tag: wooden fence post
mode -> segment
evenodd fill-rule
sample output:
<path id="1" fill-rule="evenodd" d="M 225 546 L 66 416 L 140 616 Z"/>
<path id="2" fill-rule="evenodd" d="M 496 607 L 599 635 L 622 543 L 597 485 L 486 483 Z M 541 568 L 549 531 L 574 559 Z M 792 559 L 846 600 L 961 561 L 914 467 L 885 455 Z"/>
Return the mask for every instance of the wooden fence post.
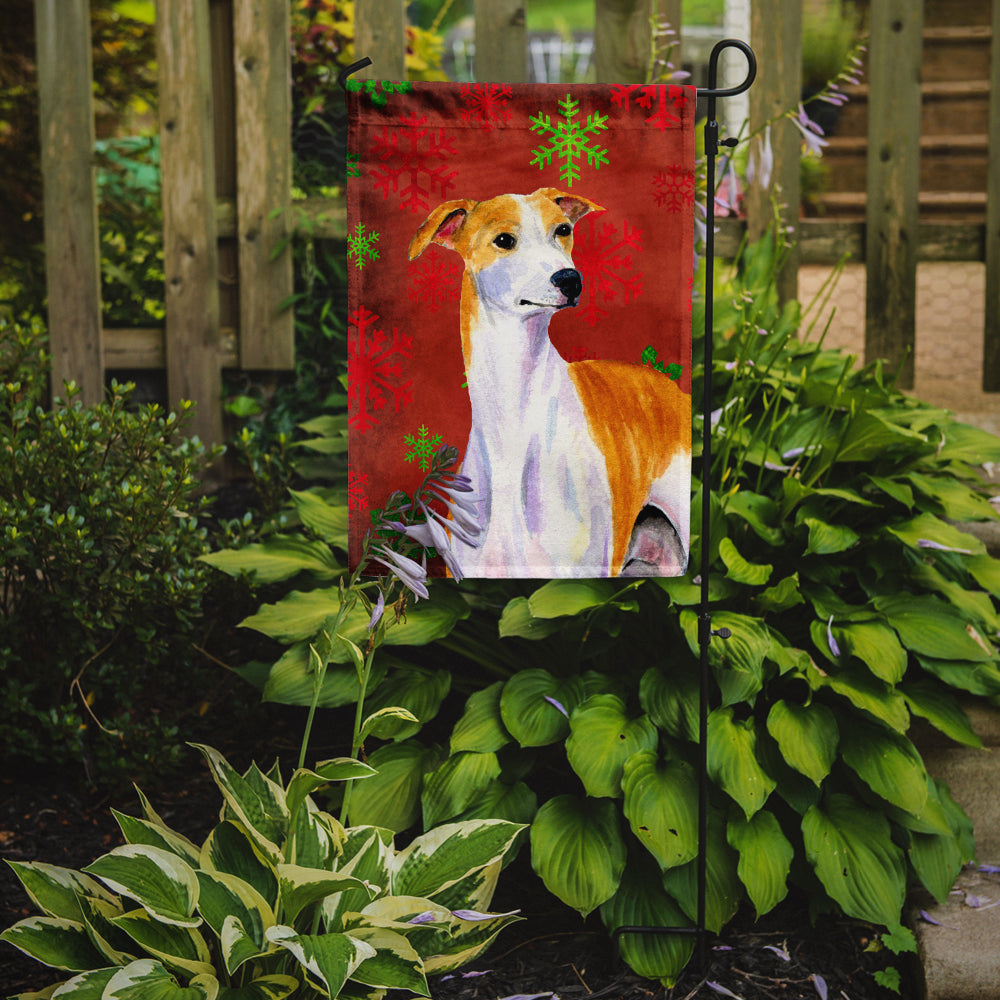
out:
<path id="1" fill-rule="evenodd" d="M 596 81 L 600 83 L 645 83 L 648 70 L 650 47 L 650 0 L 595 0 L 595 58 Z"/>
<path id="2" fill-rule="evenodd" d="M 367 55 L 372 61 L 372 65 L 354 74 L 359 79 L 379 79 L 402 80 L 406 79 L 405 54 L 406 0 L 355 0 L 355 57 L 359 59 Z"/>
<path id="3" fill-rule="evenodd" d="M 754 132 L 770 120 L 797 106 L 801 99 L 801 64 L 802 8 L 800 0 L 761 0 L 751 6 L 751 40 L 760 69 L 755 84 L 749 91 L 750 131 Z M 752 241 L 762 237 L 774 218 L 773 202 L 780 204 L 780 225 L 792 229 L 793 244 L 777 277 L 779 300 L 786 301 L 796 298 L 798 293 L 798 272 L 801 254 L 799 244 L 801 134 L 794 124 L 785 118 L 779 118 L 771 127 L 774 166 L 767 189 L 761 186 L 758 178 L 747 193 L 748 236 Z M 734 133 L 739 123 L 733 123 L 728 131 Z"/>
<path id="4" fill-rule="evenodd" d="M 159 85 L 164 254 L 166 285 L 166 348 L 168 399 L 172 405 L 184 398 L 198 403 L 191 431 L 208 443 L 220 443 L 223 438 L 220 383 L 218 261 L 208 0 L 158 0 L 156 26 Z"/>
<path id="5" fill-rule="evenodd" d="M 900 371 L 900 388 L 913 387 L 916 307 L 916 268 L 918 248 L 922 30 L 923 26 L 923 0 L 872 0 L 870 14 L 869 84 L 866 237 L 866 266 L 867 270 L 865 360 L 884 359 Z"/>
<path id="6" fill-rule="evenodd" d="M 1000 0 L 993 0 L 992 11 L 991 72 L 990 91 L 986 231 L 985 250 L 986 268 L 986 285 L 983 369 L 983 390 L 990 392 L 1000 391 Z"/>
<path id="7" fill-rule="evenodd" d="M 248 369 L 294 369 L 294 318 L 291 310 L 280 306 L 294 291 L 289 217 L 286 209 L 290 206 L 292 165 L 291 138 L 290 6 L 286 0 L 244 0 L 233 7 L 235 81 L 236 85 L 237 234 L 239 250 L 239 346 L 241 367 Z M 283 240 L 286 248 L 272 260 L 274 249 Z"/>
<path id="8" fill-rule="evenodd" d="M 478 82 L 520 83 L 527 81 L 527 39 L 524 0 L 474 0 L 475 46 L 474 74 Z"/>
<path id="9" fill-rule="evenodd" d="M 51 383 L 53 395 L 63 395 L 63 381 L 75 381 L 81 390 L 80 399 L 87 406 L 100 402 L 105 392 L 101 331 L 100 268 L 94 159 L 93 89 L 89 0 L 35 0 L 42 167 L 44 184 L 44 220 L 50 350 L 52 357 Z"/>

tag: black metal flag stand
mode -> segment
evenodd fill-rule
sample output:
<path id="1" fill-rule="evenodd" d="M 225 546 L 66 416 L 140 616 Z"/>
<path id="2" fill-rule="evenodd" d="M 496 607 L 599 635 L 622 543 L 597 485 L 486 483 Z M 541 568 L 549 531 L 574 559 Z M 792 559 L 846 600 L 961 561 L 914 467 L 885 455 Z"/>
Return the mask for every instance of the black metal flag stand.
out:
<path id="1" fill-rule="evenodd" d="M 716 103 L 718 98 L 735 96 L 747 91 L 754 81 L 757 69 L 755 54 L 746 42 L 727 38 L 715 44 L 709 59 L 708 88 L 698 88 L 697 97 L 707 99 L 707 120 L 703 131 L 707 169 L 706 236 L 705 240 L 706 274 L 704 327 L 704 385 L 702 409 L 703 415 L 700 599 L 698 638 L 700 651 L 698 851 L 697 866 L 697 919 L 694 927 L 622 926 L 613 931 L 613 940 L 617 943 L 623 934 L 696 934 L 699 967 L 704 970 L 706 966 L 706 926 L 708 778 L 707 771 L 707 725 L 709 694 L 709 649 L 712 637 L 729 638 L 729 629 L 712 630 L 709 600 L 711 493 L 709 487 L 711 464 L 711 416 L 712 382 L 715 188 L 716 160 L 722 146 L 733 147 L 739 141 L 735 138 L 720 139 Z M 718 64 L 722 52 L 729 47 L 744 52 L 749 70 L 742 84 L 730 88 L 717 88 Z M 345 91 L 347 78 L 372 62 L 367 56 L 341 70 L 337 81 Z"/>

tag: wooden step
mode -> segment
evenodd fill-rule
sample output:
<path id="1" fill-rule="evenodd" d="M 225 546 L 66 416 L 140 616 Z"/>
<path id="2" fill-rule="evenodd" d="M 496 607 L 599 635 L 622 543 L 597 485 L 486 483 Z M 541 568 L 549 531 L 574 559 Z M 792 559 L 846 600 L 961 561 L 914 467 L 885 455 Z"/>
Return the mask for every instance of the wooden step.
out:
<path id="1" fill-rule="evenodd" d="M 935 81 L 922 84 L 921 135 L 947 135 L 960 129 L 963 134 L 986 133 L 988 128 L 990 86 L 987 80 Z M 864 83 L 847 89 L 849 101 L 842 109 L 836 132 L 837 136 L 867 135 L 869 85 Z"/>
<path id="2" fill-rule="evenodd" d="M 924 0 L 924 27 L 950 26 L 959 21 L 965 25 L 989 25 L 991 21 L 991 0 Z"/>
<path id="3" fill-rule="evenodd" d="M 920 188 L 927 191 L 986 191 L 988 164 L 988 144 L 986 135 L 970 135 L 922 136 L 920 140 Z M 868 142 L 865 136 L 832 136 L 823 153 L 829 167 L 829 179 L 833 191 L 862 191 L 866 187 Z"/>
<path id="4" fill-rule="evenodd" d="M 992 32 L 990 25 L 964 26 L 942 26 L 925 28 L 923 35 L 923 51 L 921 67 L 921 78 L 926 83 L 962 80 L 988 80 L 990 75 L 990 51 Z"/>
<path id="5" fill-rule="evenodd" d="M 985 217 L 986 201 L 986 192 L 919 192 L 919 210 L 921 219 L 931 220 L 946 219 L 950 221 L 960 221 L 981 223 Z M 825 217 L 863 220 L 866 215 L 867 197 L 863 191 L 848 192 L 829 192 L 815 198 Z"/>

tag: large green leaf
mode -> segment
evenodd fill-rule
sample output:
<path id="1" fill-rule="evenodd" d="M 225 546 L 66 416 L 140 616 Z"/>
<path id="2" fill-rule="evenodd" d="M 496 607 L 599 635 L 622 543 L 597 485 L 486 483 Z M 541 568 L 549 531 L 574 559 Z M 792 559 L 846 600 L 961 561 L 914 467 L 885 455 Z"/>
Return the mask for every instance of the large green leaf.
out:
<path id="1" fill-rule="evenodd" d="M 617 891 L 626 864 L 626 847 L 621 835 L 616 804 L 608 800 L 561 795 L 550 799 L 540 808 L 531 828 L 531 864 L 551 893 L 585 916 L 608 899 Z"/>
<path id="2" fill-rule="evenodd" d="M 303 524 L 326 542 L 346 548 L 347 540 L 349 508 L 345 505 L 336 505 L 328 503 L 321 494 L 313 490 L 303 491 L 289 490 L 294 508 Z"/>
<path id="3" fill-rule="evenodd" d="M 918 655 L 917 659 L 923 670 L 950 686 L 977 695 L 990 697 L 1000 695 L 1000 670 L 995 664 L 988 662 L 973 663 L 967 660 L 943 660 Z"/>
<path id="4" fill-rule="evenodd" d="M 794 855 L 794 848 L 785 836 L 774 814 L 762 809 L 749 819 L 738 816 L 730 820 L 727 829 L 728 843 L 740 853 L 737 872 L 759 917 L 773 909 L 788 893 L 787 880 Z"/>
<path id="5" fill-rule="evenodd" d="M 832 631 L 842 651 L 856 657 L 866 664 L 873 675 L 891 685 L 897 684 L 906 672 L 907 654 L 893 630 L 877 622 L 861 622 L 833 626 Z"/>
<path id="6" fill-rule="evenodd" d="M 395 670 L 371 693 L 366 702 L 366 711 L 373 712 L 392 707 L 403 708 L 412 714 L 417 721 L 408 721 L 404 718 L 386 719 L 379 726 L 377 734 L 380 739 L 403 740 L 415 735 L 424 724 L 435 717 L 451 685 L 451 674 L 444 670 L 433 670 L 421 667 L 410 667 Z"/>
<path id="7" fill-rule="evenodd" d="M 623 811 L 635 836 L 657 861 L 662 870 L 687 863 L 698 854 L 697 781 L 690 766 L 678 760 L 660 760 L 652 749 L 633 754 L 625 763 L 622 784 L 624 795 Z"/>
<path id="8" fill-rule="evenodd" d="M 984 554 L 986 550 L 983 542 L 971 535 L 929 513 L 923 513 L 907 521 L 888 526 L 886 530 L 910 547 L 916 549 L 924 549 L 938 547 L 974 555 Z"/>
<path id="9" fill-rule="evenodd" d="M 288 784 L 285 797 L 287 810 L 292 814 L 296 813 L 308 796 L 328 783 L 335 781 L 356 780 L 370 778 L 377 774 L 376 769 L 358 759 L 347 757 L 339 757 L 317 763 L 314 770 L 302 768 L 296 770 Z"/>
<path id="10" fill-rule="evenodd" d="M 211 974 L 201 974 L 192 979 L 187 987 L 180 986 L 174 976 L 157 961 L 149 959 L 140 959 L 121 969 L 109 980 L 102 996 L 102 1000 L 216 1000 L 219 993 L 219 983 Z"/>
<path id="11" fill-rule="evenodd" d="M 277 904 L 277 876 L 272 864 L 256 844 L 243 825 L 232 821 L 224 821 L 216 826 L 203 844 L 200 859 L 200 869 L 211 872 L 219 872 L 232 875 L 249 884 L 273 907 Z"/>
<path id="12" fill-rule="evenodd" d="M 711 616 L 713 632 L 729 629 L 729 637 L 714 636 L 708 646 L 708 659 L 722 692 L 723 704 L 730 705 L 745 701 L 751 701 L 763 685 L 764 661 L 771 647 L 770 634 L 761 619 L 731 612 L 716 612 Z M 700 656 L 698 615 L 685 609 L 679 617 L 692 655 Z"/>
<path id="13" fill-rule="evenodd" d="M 931 679 L 907 681 L 900 688 L 911 712 L 925 719 L 947 736 L 959 743 L 967 746 L 977 748 L 982 746 L 982 740 L 974 730 L 968 716 L 951 691 Z"/>
<path id="14" fill-rule="evenodd" d="M 501 638 L 518 637 L 533 640 L 543 639 L 561 630 L 564 624 L 557 619 L 544 619 L 533 617 L 527 597 L 515 597 L 507 603 L 501 615 L 498 627 L 498 633 Z"/>
<path id="15" fill-rule="evenodd" d="M 837 462 L 863 462 L 877 458 L 893 447 L 926 443 L 926 438 L 917 432 L 911 431 L 871 411 L 862 411 L 854 417 L 841 442 L 836 458 Z"/>
<path id="16" fill-rule="evenodd" d="M 127 842 L 133 844 L 144 844 L 160 848 L 175 854 L 192 866 L 198 864 L 199 848 L 187 838 L 162 824 L 145 819 L 140 819 L 124 814 L 112 809 L 113 814 Z"/>
<path id="17" fill-rule="evenodd" d="M 491 782 L 473 802 L 456 819 L 463 820 L 497 818 L 520 824 L 529 825 L 532 821 L 538 809 L 537 795 L 522 780 L 509 785 L 501 779 Z"/>
<path id="18" fill-rule="evenodd" d="M 266 950 L 264 931 L 275 923 L 275 917 L 270 905 L 251 885 L 234 876 L 218 872 L 199 871 L 197 875 L 200 887 L 198 908 L 207 923 L 221 940 L 227 919 L 238 920 L 242 935 L 250 939 L 254 955 Z M 231 961 L 232 950 L 226 952 L 227 971 L 232 975 L 241 962 Z"/>
<path id="19" fill-rule="evenodd" d="M 426 776 L 421 800 L 425 828 L 429 828 L 456 817 L 470 806 L 500 774 L 501 769 L 495 753 L 460 752 L 452 755 L 436 770 Z"/>
<path id="20" fill-rule="evenodd" d="M 773 570 L 773 565 L 751 563 L 744 558 L 730 538 L 724 536 L 719 543 L 719 554 L 727 569 L 727 576 L 736 582 L 750 586 L 763 586 L 768 582 Z"/>
<path id="21" fill-rule="evenodd" d="M 681 928 L 691 926 L 691 922 L 672 898 L 663 889 L 654 865 L 640 856 L 630 858 L 616 893 L 600 907 L 600 914 L 606 928 L 611 933 L 622 927 L 664 927 Z M 620 955 L 636 973 L 647 978 L 658 980 L 666 986 L 672 986 L 689 961 L 694 950 L 694 936 L 690 934 L 623 933 L 619 939 Z"/>
<path id="22" fill-rule="evenodd" d="M 369 756 L 369 762 L 377 774 L 352 788 L 350 803 L 350 819 L 352 825 L 370 825 L 400 832 L 413 825 L 420 816 L 420 797 L 425 773 L 435 767 L 440 757 L 434 749 L 425 747 L 416 741 L 405 741 L 381 747 Z"/>
<path id="23" fill-rule="evenodd" d="M 270 942 L 289 951 L 312 979 L 320 984 L 331 997 L 338 996 L 346 981 L 365 960 L 375 957 L 375 948 L 365 942 L 344 933 L 333 933 L 318 935 L 298 935 L 291 926 L 277 925 L 268 929 L 267 937 Z"/>
<path id="24" fill-rule="evenodd" d="M 20 921 L 0 933 L 0 940 L 7 942 L 43 964 L 59 969 L 71 971 L 81 971 L 105 966 L 106 962 L 93 945 L 83 924 L 65 918 L 34 916 Z"/>
<path id="25" fill-rule="evenodd" d="M 840 553 L 849 549 L 858 542 L 860 535 L 850 527 L 846 525 L 832 524 L 814 517 L 805 517 L 802 522 L 808 527 L 808 542 L 805 555 L 831 555 Z"/>
<path id="26" fill-rule="evenodd" d="M 142 844 L 127 844 L 114 849 L 88 866 L 85 871 L 98 877 L 113 891 L 136 901 L 155 919 L 164 923 L 184 927 L 196 927 L 202 922 L 195 912 L 199 895 L 199 885 L 195 872 L 186 862 L 167 850 Z"/>
<path id="27" fill-rule="evenodd" d="M 283 917 L 293 922 L 304 908 L 320 901 L 331 895 L 350 889 L 367 889 L 361 880 L 341 872 L 327 871 L 281 863 L 277 867 L 281 897 Z M 370 896 L 375 895 L 372 889 Z"/>
<path id="28" fill-rule="evenodd" d="M 725 499 L 726 514 L 738 517 L 748 524 L 757 535 L 770 546 L 777 547 L 781 545 L 784 537 L 778 505 L 771 497 L 741 489 Z"/>
<path id="29" fill-rule="evenodd" d="M 344 572 L 327 544 L 296 536 L 272 535 L 263 543 L 252 543 L 237 549 L 226 549 L 200 556 L 201 560 L 232 576 L 249 575 L 255 584 L 268 584 L 289 579 L 299 573 L 306 572 L 321 580 L 329 580 Z"/>
<path id="30" fill-rule="evenodd" d="M 818 786 L 830 772 L 835 759 L 839 736 L 839 732 L 834 714 L 828 707 L 817 702 L 803 705 L 779 699 L 772 706 L 767 719 L 767 729 L 780 747 L 782 756 L 789 765 L 808 777 Z"/>
<path id="31" fill-rule="evenodd" d="M 9 865 L 36 907 L 48 916 L 78 921 L 84 917 L 79 900 L 81 896 L 89 896 L 113 903 L 115 899 L 97 880 L 75 870 L 38 862 L 7 861 Z"/>
<path id="32" fill-rule="evenodd" d="M 434 899 L 461 880 L 485 868 L 501 861 L 523 827 L 503 820 L 477 820 L 446 824 L 418 836 L 393 859 L 392 892 L 396 894 L 419 896 Z"/>
<path id="33" fill-rule="evenodd" d="M 657 726 L 676 739 L 697 742 L 699 730 L 699 699 L 700 689 L 697 671 L 688 662 L 676 662 L 671 665 L 669 672 L 660 667 L 650 667 L 642 676 L 639 689 L 639 704 Z"/>
<path id="34" fill-rule="evenodd" d="M 548 619 L 579 614 L 584 611 L 603 605 L 615 595 L 617 588 L 613 581 L 596 579 L 562 579 L 550 581 L 535 591 L 528 599 L 529 610 L 534 618 Z"/>
<path id="35" fill-rule="evenodd" d="M 310 658 L 310 644 L 304 641 L 291 645 L 271 667 L 263 684 L 262 700 L 289 705 L 309 706 L 317 696 L 315 689 L 317 676 Z M 317 701 L 317 707 L 334 708 L 356 702 L 360 691 L 358 676 L 353 666 L 330 663 L 324 674 Z M 368 686 L 374 690 L 385 676 L 387 668 L 392 658 L 383 654 L 374 659 Z"/>
<path id="36" fill-rule="evenodd" d="M 621 787 L 623 767 L 627 759 L 638 750 L 654 750 L 658 741 L 658 732 L 653 722 L 645 715 L 635 719 L 628 719 L 623 701 L 615 695 L 600 694 L 589 697 L 573 711 L 570 721 L 571 733 L 566 742 L 567 761 L 581 780 L 588 796 L 618 798 L 622 795 Z"/>
<path id="37" fill-rule="evenodd" d="M 973 626 L 960 614 L 948 605 L 931 596 L 885 595 L 874 598 L 875 605 L 897 632 L 904 646 L 918 654 L 943 660 L 968 660 L 974 662 L 983 662 L 996 659 L 995 651 Z"/>
<path id="38" fill-rule="evenodd" d="M 360 926 L 351 930 L 351 936 L 372 946 L 376 952 L 374 956 L 365 960 L 351 975 L 352 980 L 377 988 L 406 990 L 421 996 L 430 996 L 421 957 L 403 935 L 389 929 L 370 926 Z"/>
<path id="39" fill-rule="evenodd" d="M 926 476 L 919 473 L 911 472 L 905 477 L 919 492 L 939 506 L 944 517 L 952 521 L 992 520 L 997 516 L 988 499 L 952 476 Z"/>
<path id="40" fill-rule="evenodd" d="M 732 706 L 713 710 L 708 719 L 707 765 L 709 777 L 739 804 L 748 818 L 760 809 L 777 783 L 765 772 L 758 762 L 756 752 L 757 736 L 753 717 L 741 721 L 734 719 Z"/>
<path id="41" fill-rule="evenodd" d="M 450 747 L 452 754 L 461 751 L 494 752 L 510 742 L 511 738 L 503 724 L 500 709 L 500 697 L 503 686 L 503 681 L 498 681 L 474 693 L 468 699 L 462 716 L 455 725 L 451 736 Z"/>
<path id="42" fill-rule="evenodd" d="M 865 668 L 844 666 L 826 675 L 813 665 L 806 673 L 807 680 L 814 689 L 827 688 L 847 700 L 856 707 L 868 712 L 899 732 L 905 732 L 909 724 L 909 715 L 902 695 L 884 682 L 876 678 Z"/>
<path id="43" fill-rule="evenodd" d="M 584 697 L 583 681 L 578 677 L 559 679 L 546 670 L 538 668 L 520 671 L 507 681 L 501 694 L 500 703 L 501 715 L 504 726 L 522 746 L 544 746 L 563 739 L 569 731 L 569 716 Z"/>
<path id="44" fill-rule="evenodd" d="M 186 975 L 211 975 L 214 969 L 207 944 L 201 933 L 195 929 L 161 922 L 142 909 L 137 909 L 113 918 L 112 923 L 126 934 L 149 954 L 160 960 L 170 969 L 182 971 Z"/>
<path id="45" fill-rule="evenodd" d="M 905 895 L 905 867 L 902 852 L 892 841 L 889 823 L 881 813 L 863 805 L 848 795 L 832 794 L 823 802 L 810 808 L 803 819 L 802 830 L 807 858 L 827 892 L 841 907 L 848 916 L 882 925 L 898 924 Z"/>
<path id="46" fill-rule="evenodd" d="M 875 793 L 905 811 L 917 815 L 921 814 L 927 798 L 927 775 L 920 756 L 909 739 L 905 736 L 855 717 L 850 721 L 849 738 L 842 739 L 840 751 L 845 762 Z"/>

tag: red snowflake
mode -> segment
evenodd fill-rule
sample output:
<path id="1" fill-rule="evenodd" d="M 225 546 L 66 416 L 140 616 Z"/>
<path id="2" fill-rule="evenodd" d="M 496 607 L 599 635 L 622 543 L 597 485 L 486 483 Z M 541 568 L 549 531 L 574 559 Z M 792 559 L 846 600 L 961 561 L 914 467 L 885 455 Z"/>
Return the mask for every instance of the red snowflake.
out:
<path id="1" fill-rule="evenodd" d="M 458 170 L 449 170 L 446 160 L 457 153 L 453 138 L 442 128 L 435 130 L 425 126 L 426 118 L 413 114 L 400 116 L 398 127 L 383 126 L 381 134 L 374 139 L 373 159 L 378 162 L 369 170 L 375 186 L 381 188 L 384 199 L 388 199 L 390 192 L 398 194 L 403 206 L 414 212 L 430 209 L 431 195 L 443 198 L 453 185 Z"/>
<path id="2" fill-rule="evenodd" d="M 393 357 L 411 358 L 412 337 L 401 334 L 394 326 L 391 344 L 383 331 L 373 327 L 380 317 L 361 306 L 348 316 L 348 383 L 349 427 L 362 433 L 379 422 L 371 414 L 384 408 L 388 395 L 392 395 L 395 413 L 412 401 L 412 380 L 401 382 L 402 364 Z"/>
<path id="3" fill-rule="evenodd" d="M 600 306 L 617 302 L 620 295 L 622 303 L 627 303 L 642 293 L 642 273 L 629 274 L 632 268 L 632 251 L 642 251 L 641 230 L 629 226 L 628 222 L 623 220 L 620 234 L 618 225 L 612 221 L 598 222 L 597 217 L 588 215 L 577 224 L 574 233 L 574 262 L 583 277 L 583 318 L 592 326 L 608 312 Z"/>
<path id="4" fill-rule="evenodd" d="M 598 356 L 593 350 L 584 347 L 580 345 L 576 345 L 563 352 L 565 360 L 571 363 L 590 360 L 597 360 Z"/>
<path id="5" fill-rule="evenodd" d="M 693 202 L 695 193 L 695 178 L 693 170 L 678 166 L 672 166 L 655 174 L 652 182 L 656 204 L 660 207 L 665 207 L 668 211 L 676 213 L 689 210 Z"/>
<path id="6" fill-rule="evenodd" d="M 348 469 L 348 506 L 351 511 L 363 512 L 368 509 L 370 504 L 365 491 L 369 485 L 369 478 L 367 473 L 359 473 Z"/>
<path id="7" fill-rule="evenodd" d="M 685 89 L 681 86 L 669 84 L 631 84 L 631 85 L 612 85 L 612 101 L 615 105 L 629 107 L 633 95 L 636 91 L 636 106 L 648 110 L 655 105 L 656 109 L 652 115 L 645 119 L 646 123 L 654 125 L 661 130 L 680 125 L 680 116 L 673 111 L 679 112 L 685 107 L 689 99 Z M 674 110 L 668 110 L 668 100 Z"/>
<path id="8" fill-rule="evenodd" d="M 460 297 L 460 280 L 463 268 L 460 262 L 435 255 L 435 259 L 428 259 L 420 262 L 413 275 L 408 294 L 411 300 L 424 303 L 430 313 L 435 313 L 449 302 L 458 301 Z"/>
<path id="9" fill-rule="evenodd" d="M 478 84 L 461 84 L 460 95 L 466 106 L 462 109 L 461 116 L 463 121 L 489 129 L 496 123 L 505 123 L 510 120 L 511 112 L 506 106 L 506 101 L 513 96 L 511 86 L 507 84 L 486 83 Z"/>

